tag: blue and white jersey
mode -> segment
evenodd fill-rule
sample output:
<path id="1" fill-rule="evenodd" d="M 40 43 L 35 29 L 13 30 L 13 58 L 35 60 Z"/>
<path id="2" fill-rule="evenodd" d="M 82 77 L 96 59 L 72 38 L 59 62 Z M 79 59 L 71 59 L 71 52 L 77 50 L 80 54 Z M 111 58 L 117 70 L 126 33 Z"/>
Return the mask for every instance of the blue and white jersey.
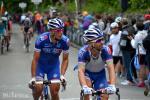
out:
<path id="1" fill-rule="evenodd" d="M 99 72 L 105 68 L 105 64 L 109 64 L 108 63 L 113 61 L 112 58 L 112 57 L 109 47 L 105 46 L 103 46 L 101 50 L 98 58 L 96 58 L 92 57 L 91 53 L 89 49 L 88 45 L 83 46 L 79 51 L 78 56 L 78 64 L 82 64 L 85 65 L 85 69 L 91 72 Z"/>
<path id="2" fill-rule="evenodd" d="M 40 52 L 40 57 L 38 63 L 38 65 L 37 66 L 42 68 L 43 67 L 50 69 L 51 68 L 55 67 L 59 67 L 59 57 L 62 51 L 64 52 L 62 53 L 70 53 L 68 52 L 69 48 L 69 40 L 66 36 L 62 35 L 62 38 L 55 44 L 51 41 L 50 34 L 49 32 L 46 32 L 37 37 L 37 39 L 35 43 L 35 50 L 36 52 Z"/>

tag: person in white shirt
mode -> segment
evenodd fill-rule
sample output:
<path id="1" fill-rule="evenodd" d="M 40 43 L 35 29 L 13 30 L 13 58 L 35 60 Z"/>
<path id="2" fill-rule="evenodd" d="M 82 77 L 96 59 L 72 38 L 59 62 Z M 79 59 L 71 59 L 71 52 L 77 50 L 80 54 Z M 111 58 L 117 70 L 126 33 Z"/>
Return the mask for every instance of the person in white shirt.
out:
<path id="1" fill-rule="evenodd" d="M 120 69 L 123 75 L 122 57 L 122 55 L 119 44 L 121 35 L 121 31 L 119 31 L 119 27 L 118 23 L 114 22 L 113 23 L 112 22 L 110 26 L 111 30 L 111 35 L 109 40 L 110 42 L 111 47 L 112 45 L 112 50 L 113 62 L 115 67 L 116 75 L 120 73 L 119 72 Z"/>
<path id="2" fill-rule="evenodd" d="M 145 29 L 144 31 L 144 26 L 143 22 L 137 22 L 136 26 L 138 30 L 137 33 L 134 38 L 130 37 L 132 39 L 131 42 L 132 47 L 136 49 L 136 53 L 139 57 L 140 70 L 139 75 L 139 82 L 138 87 L 144 87 L 144 77 L 145 71 L 146 59 L 145 61 L 146 52 L 142 44 L 143 39 L 148 35 L 147 31 Z"/>

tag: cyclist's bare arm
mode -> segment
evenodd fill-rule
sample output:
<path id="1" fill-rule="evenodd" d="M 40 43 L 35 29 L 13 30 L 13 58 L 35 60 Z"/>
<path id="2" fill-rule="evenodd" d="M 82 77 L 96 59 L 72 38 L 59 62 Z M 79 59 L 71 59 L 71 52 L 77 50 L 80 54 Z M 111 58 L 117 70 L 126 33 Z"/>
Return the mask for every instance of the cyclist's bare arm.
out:
<path id="1" fill-rule="evenodd" d="M 34 51 L 34 53 L 31 67 L 31 73 L 32 77 L 35 77 L 36 75 L 36 67 L 38 60 L 40 56 L 40 52 Z"/>
<path id="2" fill-rule="evenodd" d="M 62 58 L 61 71 L 61 75 L 65 75 L 65 73 L 68 67 L 69 57 L 69 53 L 63 53 Z"/>
<path id="3" fill-rule="evenodd" d="M 85 71 L 85 64 L 81 63 L 79 63 L 78 66 L 78 77 L 81 85 L 83 86 L 87 85 L 85 77 L 85 73 L 84 75 Z"/>
<path id="4" fill-rule="evenodd" d="M 107 61 L 106 63 L 108 68 L 107 67 L 108 71 L 110 84 L 115 84 L 115 72 L 114 67 L 112 59 L 111 61 Z"/>

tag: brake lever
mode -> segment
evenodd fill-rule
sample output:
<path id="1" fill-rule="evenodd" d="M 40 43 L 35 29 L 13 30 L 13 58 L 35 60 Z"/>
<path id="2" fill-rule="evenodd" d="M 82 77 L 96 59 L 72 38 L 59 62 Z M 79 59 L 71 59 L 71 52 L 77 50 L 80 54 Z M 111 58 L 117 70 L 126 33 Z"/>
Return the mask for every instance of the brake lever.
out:
<path id="1" fill-rule="evenodd" d="M 65 91 L 66 89 L 67 82 L 64 80 L 62 80 L 61 85 L 62 85 L 62 89 L 61 92 Z"/>

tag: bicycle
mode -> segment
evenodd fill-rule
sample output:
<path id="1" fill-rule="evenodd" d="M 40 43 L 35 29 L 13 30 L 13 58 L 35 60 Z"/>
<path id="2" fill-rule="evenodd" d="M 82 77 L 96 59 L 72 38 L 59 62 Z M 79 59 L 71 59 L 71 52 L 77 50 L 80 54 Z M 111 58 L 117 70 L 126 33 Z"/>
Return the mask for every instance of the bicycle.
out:
<path id="1" fill-rule="evenodd" d="M 90 100 L 100 100 L 98 99 L 99 95 L 103 94 L 107 94 L 111 95 L 105 91 L 103 92 L 99 90 L 95 91 L 96 90 L 92 90 L 92 92 L 91 96 L 92 96 Z M 117 94 L 118 100 L 120 100 L 120 95 L 119 91 L 120 93 L 119 88 L 116 88 L 116 94 L 115 92 L 116 96 Z M 84 92 L 85 91 L 81 90 L 80 95 L 80 100 L 84 100 Z"/>
<path id="2" fill-rule="evenodd" d="M 51 98 L 49 94 L 49 88 L 48 90 L 49 87 L 47 86 L 53 83 L 61 83 L 62 87 L 62 93 L 65 89 L 66 91 L 66 81 L 62 80 L 64 81 L 59 80 L 55 80 L 47 81 L 49 80 L 45 80 L 41 81 L 34 82 L 33 81 L 32 86 L 34 90 L 34 85 L 37 84 L 43 84 L 43 89 L 41 97 L 40 95 L 40 100 L 51 100 Z"/>

